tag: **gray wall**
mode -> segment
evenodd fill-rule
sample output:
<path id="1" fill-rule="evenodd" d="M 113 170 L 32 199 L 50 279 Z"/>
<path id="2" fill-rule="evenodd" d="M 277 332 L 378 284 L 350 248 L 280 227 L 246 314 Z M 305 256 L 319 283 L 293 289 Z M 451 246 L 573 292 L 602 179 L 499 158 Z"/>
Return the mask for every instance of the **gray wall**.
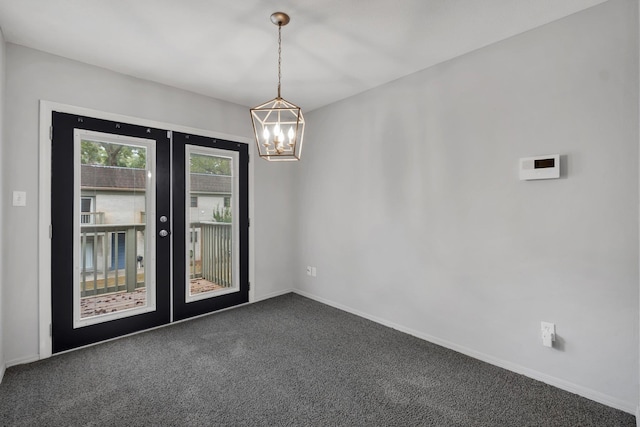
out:
<path id="1" fill-rule="evenodd" d="M 255 252 L 256 290 L 260 292 L 256 296 L 256 300 L 267 298 L 293 290 L 296 279 L 294 272 L 297 266 L 295 255 L 296 249 L 294 245 L 296 231 L 294 214 L 295 200 L 293 175 L 294 165 L 288 162 L 268 162 L 259 158 L 256 154 L 250 161 L 254 163 L 255 173 L 254 191 L 255 205 L 255 212 L 250 225 L 255 228 L 256 240 L 254 244 Z"/>
<path id="2" fill-rule="evenodd" d="M 303 161 L 296 165 L 298 234 L 297 289 L 306 294 L 464 352 L 635 413 L 638 402 L 638 266 L 638 2 L 633 0 L 614 0 L 308 114 L 306 146 Z M 519 157 L 558 153 L 563 156 L 564 177 L 555 180 L 519 182 L 517 167 Z M 559 341 L 554 349 L 541 346 L 540 321 L 556 322 Z M 317 266 L 317 278 L 306 276 L 305 265 Z"/>
<path id="3" fill-rule="evenodd" d="M 1 28 L 0 30 L 0 165 L 3 165 L 3 154 L 5 142 L 3 121 L 4 115 L 5 91 L 5 41 Z M 5 362 L 3 340 L 3 319 L 4 315 L 3 302 L 3 278 L 4 240 L 0 238 L 0 380 L 1 382 L 5 366 Z M 4 235 L 3 220 L 3 208 L 5 197 L 0 197 L 0 229 Z M 0 174 L 0 195 L 2 194 L 3 182 L 3 174 Z"/>
<path id="4" fill-rule="evenodd" d="M 38 128 L 39 100 L 45 100 L 240 136 L 251 137 L 250 115 L 247 108 L 124 75 L 12 44 L 7 44 L 6 141 L 2 166 L 4 181 L 2 200 L 7 200 L 12 190 L 19 189 L 27 192 L 27 208 L 4 208 L 2 240 L 6 248 L 2 276 L 4 303 L 4 351 L 6 363 L 10 364 L 32 359 L 38 355 L 38 275 L 37 271 L 38 175 Z M 279 230 L 270 226 L 288 222 L 290 173 L 286 168 L 257 165 L 255 169 L 255 214 L 261 218 L 255 224 L 256 271 L 255 298 L 260 299 L 292 288 L 291 279 L 283 280 L 271 266 L 280 265 L 282 257 L 292 259 L 293 251 L 290 245 L 283 246 L 278 243 L 283 253 L 271 252 L 271 242 L 278 242 L 283 238 Z"/>

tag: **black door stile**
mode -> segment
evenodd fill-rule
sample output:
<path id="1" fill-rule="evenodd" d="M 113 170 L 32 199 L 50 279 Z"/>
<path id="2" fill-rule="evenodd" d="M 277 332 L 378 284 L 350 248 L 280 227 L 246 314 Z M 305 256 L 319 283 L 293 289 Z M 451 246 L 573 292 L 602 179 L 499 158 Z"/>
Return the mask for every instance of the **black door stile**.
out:
<path id="1" fill-rule="evenodd" d="M 55 353 L 158 326 L 169 322 L 170 306 L 170 239 L 156 238 L 156 310 L 154 311 L 74 329 L 73 318 L 73 247 L 73 217 L 79 213 L 74 212 L 74 130 L 79 129 L 156 140 L 156 202 L 157 216 L 164 215 L 170 217 L 170 142 L 166 130 L 151 128 L 58 112 L 54 112 L 52 117 L 53 129 L 51 168 L 52 172 L 51 181 L 52 195 L 51 214 L 53 231 L 51 243 L 52 307 L 52 346 Z M 162 228 L 158 218 L 155 218 L 157 231 Z"/>
<path id="2" fill-rule="evenodd" d="M 248 284 L 249 257 L 248 176 L 248 148 L 247 144 L 175 132 L 173 132 L 173 188 L 174 236 L 173 242 L 174 248 L 173 280 L 174 284 L 173 305 L 173 320 L 180 320 L 248 302 L 249 282 Z M 238 197 L 239 223 L 239 291 L 196 301 L 186 302 L 185 290 L 187 275 L 185 262 L 186 256 L 186 241 L 184 234 L 186 227 L 185 209 L 187 196 L 185 188 L 185 148 L 188 145 L 213 148 L 237 152 L 239 156 L 239 185 L 238 194 L 233 197 Z"/>

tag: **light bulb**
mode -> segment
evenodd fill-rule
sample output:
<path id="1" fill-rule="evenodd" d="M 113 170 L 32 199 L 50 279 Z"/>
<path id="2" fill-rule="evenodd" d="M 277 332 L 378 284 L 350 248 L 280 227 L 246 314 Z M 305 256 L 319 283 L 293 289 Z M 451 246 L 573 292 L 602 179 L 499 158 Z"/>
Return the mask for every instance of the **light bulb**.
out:
<path id="1" fill-rule="evenodd" d="M 280 131 L 279 136 L 279 141 L 284 142 L 285 140 L 285 136 L 283 131 Z"/>
<path id="2" fill-rule="evenodd" d="M 288 132 L 288 136 L 291 143 L 292 142 L 295 135 L 295 133 L 292 126 L 291 126 Z"/>
<path id="3" fill-rule="evenodd" d="M 281 133 L 280 128 L 280 124 L 278 123 L 276 123 L 274 127 L 273 133 L 274 131 L 274 136 L 279 135 Z"/>
<path id="4" fill-rule="evenodd" d="M 267 127 L 264 127 L 263 134 L 263 136 L 266 142 L 267 140 L 268 142 L 270 135 Z"/>

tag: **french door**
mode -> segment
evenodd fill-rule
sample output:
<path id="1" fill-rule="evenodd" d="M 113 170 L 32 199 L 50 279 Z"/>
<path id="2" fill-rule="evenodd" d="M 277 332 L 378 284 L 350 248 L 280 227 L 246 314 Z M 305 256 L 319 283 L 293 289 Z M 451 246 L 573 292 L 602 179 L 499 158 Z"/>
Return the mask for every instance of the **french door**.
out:
<path id="1" fill-rule="evenodd" d="M 246 145 L 145 127 L 64 113 L 53 112 L 51 197 L 52 203 L 51 267 L 52 281 L 52 347 L 54 353 L 150 328 L 248 301 L 248 154 Z"/>
<path id="2" fill-rule="evenodd" d="M 173 163 L 178 172 L 173 174 L 174 228 L 178 237 L 174 237 L 174 285 L 173 302 L 174 319 L 179 320 L 247 302 L 249 289 L 248 273 L 248 148 L 245 144 L 173 132 Z"/>

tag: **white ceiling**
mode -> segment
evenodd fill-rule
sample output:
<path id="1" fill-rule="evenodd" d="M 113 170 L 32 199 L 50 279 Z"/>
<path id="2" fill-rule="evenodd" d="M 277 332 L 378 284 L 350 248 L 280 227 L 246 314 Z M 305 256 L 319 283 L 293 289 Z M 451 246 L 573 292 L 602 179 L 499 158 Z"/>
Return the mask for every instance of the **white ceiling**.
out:
<path id="1" fill-rule="evenodd" d="M 250 107 L 276 97 L 277 82 L 277 27 L 268 19 L 274 11 L 283 11 L 291 15 L 291 23 L 283 28 L 282 97 L 309 111 L 566 16 L 607 0 L 234 0 L 0 0 L 0 26 L 7 41 L 120 72 Z"/>

